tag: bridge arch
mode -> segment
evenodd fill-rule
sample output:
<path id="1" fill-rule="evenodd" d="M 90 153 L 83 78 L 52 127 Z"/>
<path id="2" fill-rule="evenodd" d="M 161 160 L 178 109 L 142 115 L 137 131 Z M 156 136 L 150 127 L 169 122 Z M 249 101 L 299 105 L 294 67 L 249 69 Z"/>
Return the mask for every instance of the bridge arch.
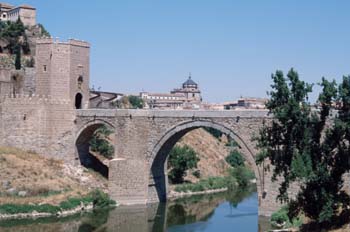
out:
<path id="1" fill-rule="evenodd" d="M 148 202 L 166 201 L 168 185 L 167 174 L 167 159 L 171 149 L 185 134 L 192 130 L 203 127 L 207 127 L 216 129 L 227 135 L 238 143 L 239 146 L 245 159 L 253 169 L 256 178 L 256 182 L 259 200 L 259 206 L 263 192 L 262 180 L 259 169 L 255 162 L 255 156 L 252 149 L 234 130 L 222 123 L 205 120 L 200 120 L 192 121 L 194 120 L 181 123 L 173 127 L 166 132 L 155 145 L 149 157 L 150 171 L 150 177 L 148 191 Z"/>
<path id="2" fill-rule="evenodd" d="M 90 145 L 89 143 L 95 131 L 100 127 L 105 126 L 115 132 L 115 127 L 107 121 L 99 119 L 95 119 L 86 123 L 78 130 L 77 135 L 75 139 L 75 145 L 77 156 L 80 160 L 80 164 L 88 168 L 91 168 L 103 175 L 104 177 L 108 178 L 108 166 L 102 162 L 90 153 Z"/>

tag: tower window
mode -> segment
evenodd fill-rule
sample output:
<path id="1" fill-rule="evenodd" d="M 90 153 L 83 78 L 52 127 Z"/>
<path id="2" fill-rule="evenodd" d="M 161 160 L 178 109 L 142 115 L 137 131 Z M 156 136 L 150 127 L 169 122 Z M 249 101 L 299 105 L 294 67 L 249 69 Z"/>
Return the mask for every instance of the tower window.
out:
<path id="1" fill-rule="evenodd" d="M 47 66 L 45 65 L 43 65 L 43 71 L 46 72 L 47 70 Z"/>
<path id="2" fill-rule="evenodd" d="M 83 81 L 83 76 L 80 75 L 78 78 L 78 83 L 82 83 Z"/>
<path id="3" fill-rule="evenodd" d="M 83 97 L 81 93 L 77 93 L 75 97 L 75 108 L 77 109 L 81 109 L 82 107 L 82 99 Z"/>

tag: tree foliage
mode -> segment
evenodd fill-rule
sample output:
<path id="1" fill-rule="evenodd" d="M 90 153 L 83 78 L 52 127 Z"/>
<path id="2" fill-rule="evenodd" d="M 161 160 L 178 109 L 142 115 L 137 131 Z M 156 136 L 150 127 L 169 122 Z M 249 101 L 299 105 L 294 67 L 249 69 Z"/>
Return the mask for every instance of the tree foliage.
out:
<path id="1" fill-rule="evenodd" d="M 244 166 L 244 161 L 245 161 L 243 157 L 239 151 L 235 149 L 234 150 L 233 149 L 225 159 L 228 164 L 232 167 Z"/>
<path id="2" fill-rule="evenodd" d="M 193 168 L 197 168 L 197 164 L 199 160 L 198 156 L 194 150 L 190 147 L 186 145 L 182 146 L 174 146 L 170 152 L 169 157 L 168 163 L 170 170 L 169 174 L 168 176 L 171 182 L 176 184 L 178 183 L 182 183 L 184 180 L 185 175 L 186 177 L 186 171 Z"/>
<path id="3" fill-rule="evenodd" d="M 19 18 L 16 22 L 12 22 L 10 21 L 6 22 L 2 22 L 0 28 L 0 38 L 4 39 L 8 44 L 6 48 L 9 50 L 10 54 L 15 54 L 18 49 L 19 48 L 23 49 L 24 52 L 29 52 L 29 47 L 25 33 L 25 27 Z"/>
<path id="4" fill-rule="evenodd" d="M 257 158 L 257 164 L 267 160 L 272 164 L 273 170 L 272 181 L 279 179 L 280 185 L 278 199 L 282 202 L 289 202 L 289 215 L 292 219 L 302 212 L 308 217 L 319 223 L 329 223 L 340 209 L 346 210 L 350 205 L 349 195 L 343 191 L 343 174 L 350 170 L 349 156 L 350 152 L 350 77 L 343 77 L 343 82 L 337 87 L 336 81 L 329 81 L 323 78 L 320 84 L 322 90 L 318 99 L 320 106 L 319 111 L 311 110 L 311 105 L 308 101 L 308 95 L 312 90 L 312 86 L 300 80 L 297 73 L 292 68 L 285 78 L 282 72 L 278 71 L 272 75 L 273 82 L 267 107 L 274 116 L 273 121 L 262 128 L 257 139 L 261 152 Z M 295 198 L 290 199 L 287 190 L 294 181 L 301 186 Z M 333 102 L 338 102 L 340 107 L 337 115 L 332 118 L 332 106 Z"/>
<path id="5" fill-rule="evenodd" d="M 143 98 L 138 97 L 140 96 L 135 96 L 132 95 L 128 96 L 128 100 L 130 104 L 133 107 L 131 108 L 139 109 L 143 108 L 144 103 L 142 99 Z"/>
<path id="6" fill-rule="evenodd" d="M 103 125 L 95 131 L 89 143 L 90 144 L 90 148 L 93 152 L 97 152 L 105 157 L 110 159 L 113 158 L 114 152 L 114 148 L 110 141 L 108 137 L 113 133 L 113 131 Z"/>

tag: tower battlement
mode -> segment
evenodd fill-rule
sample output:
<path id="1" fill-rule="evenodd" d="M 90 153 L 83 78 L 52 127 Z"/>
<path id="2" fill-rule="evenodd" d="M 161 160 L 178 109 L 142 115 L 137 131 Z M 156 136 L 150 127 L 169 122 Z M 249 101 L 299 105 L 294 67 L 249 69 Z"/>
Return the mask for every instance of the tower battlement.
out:
<path id="1" fill-rule="evenodd" d="M 90 46 L 91 45 L 87 42 L 82 40 L 72 39 L 68 39 L 67 41 L 63 41 L 58 38 L 59 37 L 53 38 L 54 37 L 49 38 L 45 37 L 47 38 L 39 38 L 36 40 L 36 44 L 38 45 L 47 44 L 57 44 L 77 46 L 89 48 Z"/>

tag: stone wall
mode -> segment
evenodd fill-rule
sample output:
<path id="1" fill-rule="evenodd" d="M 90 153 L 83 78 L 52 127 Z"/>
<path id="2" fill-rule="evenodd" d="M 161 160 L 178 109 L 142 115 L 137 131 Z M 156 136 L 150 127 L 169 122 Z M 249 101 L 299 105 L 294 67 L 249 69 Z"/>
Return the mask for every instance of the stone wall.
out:
<path id="1" fill-rule="evenodd" d="M 68 100 L 56 100 L 45 97 L 18 95 L 12 98 L 5 98 L 0 104 L 0 122 L 1 132 L 0 134 L 1 146 L 8 146 L 21 148 L 21 149 L 34 151 L 41 154 L 47 155 L 72 162 L 75 153 L 74 142 L 75 131 L 74 130 L 74 123 L 75 113 L 70 106 L 71 102 Z"/>

